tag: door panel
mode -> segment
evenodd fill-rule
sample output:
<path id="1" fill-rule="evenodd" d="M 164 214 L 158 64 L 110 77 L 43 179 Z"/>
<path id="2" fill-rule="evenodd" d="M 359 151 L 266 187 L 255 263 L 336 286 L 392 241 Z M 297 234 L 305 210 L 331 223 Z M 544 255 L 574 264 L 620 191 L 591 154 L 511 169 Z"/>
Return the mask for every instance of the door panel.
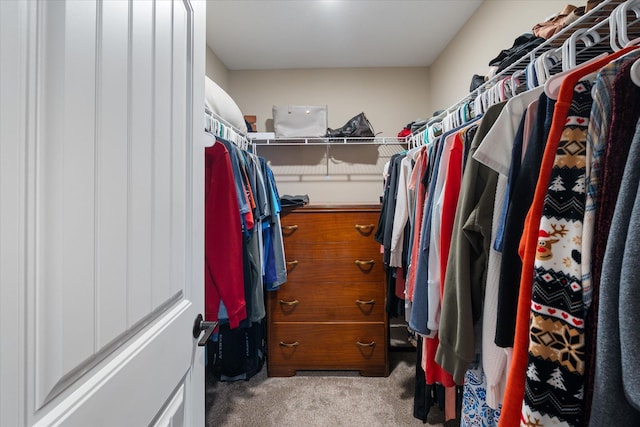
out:
<path id="1" fill-rule="evenodd" d="M 59 425 L 84 427 L 89 426 L 142 426 L 147 425 L 158 416 L 158 412 L 171 396 L 175 387 L 189 379 L 184 369 L 191 361 L 192 353 L 190 336 L 182 332 L 191 328 L 193 320 L 189 319 L 191 308 L 190 303 L 182 303 L 169 311 L 133 339 L 128 341 L 126 346 L 104 365 L 88 373 L 79 387 L 74 387 L 64 399 L 57 399 L 49 405 L 52 409 L 34 425 L 39 426 Z"/>
<path id="2" fill-rule="evenodd" d="M 36 332 L 34 354 L 36 358 L 36 407 L 41 408 L 61 378 L 95 353 L 95 265 L 94 248 L 97 237 L 93 231 L 96 219 L 94 199 L 95 179 L 95 145 L 94 141 L 95 117 L 95 20 L 85 19 L 96 14 L 96 3 L 83 1 L 74 8 L 61 2 L 41 4 L 40 25 L 47 29 L 42 34 L 41 76 L 44 83 L 39 91 L 42 102 L 39 112 L 41 122 L 38 128 L 40 134 L 36 145 L 38 174 L 36 188 L 37 221 L 35 235 L 37 249 L 35 294 L 36 298 L 35 316 Z M 83 34 L 87 36 L 72 38 L 73 34 Z"/>
<path id="3" fill-rule="evenodd" d="M 153 199 L 152 210 L 154 217 L 152 233 L 152 283 L 154 284 L 152 294 L 152 307 L 156 308 L 182 288 L 180 286 L 172 288 L 171 284 L 173 261 L 171 257 L 171 230 L 174 225 L 184 229 L 185 223 L 173 223 L 171 207 L 176 198 L 181 206 L 186 202 L 184 190 L 173 194 L 171 182 L 172 173 L 184 175 L 184 166 L 176 164 L 177 170 L 172 170 L 171 154 L 172 140 L 171 130 L 172 116 L 171 102 L 172 88 L 171 74 L 172 66 L 171 48 L 172 44 L 172 2 L 156 2 L 154 25 L 155 54 L 154 59 L 155 79 L 153 91 L 155 99 L 153 127 L 151 131 L 154 160 L 153 165 Z M 182 116 L 188 114 L 186 110 L 174 112 Z M 176 149 L 185 149 L 185 144 L 176 144 Z M 183 80 L 179 87 L 187 88 Z"/>
<path id="4" fill-rule="evenodd" d="M 96 343 L 98 347 L 103 347 L 120 335 L 127 326 L 127 315 L 113 316 L 127 304 L 127 291 L 128 265 L 127 252 L 120 249 L 127 246 L 128 238 L 127 226 L 129 206 L 127 187 L 129 179 L 128 170 L 112 173 L 115 165 L 127 164 L 129 151 L 128 127 L 122 125 L 128 121 L 128 110 L 121 105 L 127 105 L 129 93 L 127 84 L 128 72 L 128 18 L 129 10 L 126 2 L 104 2 L 97 42 L 101 47 L 102 54 L 98 56 L 100 75 L 97 84 L 98 101 L 96 166 L 98 177 L 96 188 L 99 195 L 99 209 L 101 214 L 97 224 L 98 250 L 101 260 L 97 267 L 97 299 L 100 303 L 97 313 Z"/>
<path id="5" fill-rule="evenodd" d="M 28 184 L 25 171 L 27 159 L 27 127 L 25 123 L 27 114 L 33 111 L 29 106 L 26 95 L 29 78 L 27 63 L 28 53 L 32 44 L 26 24 L 29 10 L 25 2 L 0 2 L 0 285 L 0 426 L 25 426 L 25 366 L 29 356 L 26 351 L 26 338 L 24 328 L 27 273 L 26 264 L 26 188 Z"/>
<path id="6" fill-rule="evenodd" d="M 0 273 L 2 277 L 1 358 L 0 425 L 201 425 L 204 418 L 204 356 L 192 335 L 194 318 L 203 311 L 202 244 L 203 151 L 202 146 L 204 79 L 204 2 L 173 1 L 92 1 L 82 0 L 21 2 L 1 2 L 0 53 L 2 61 L 2 134 L 0 178 Z"/>
<path id="7" fill-rule="evenodd" d="M 165 409 L 157 420 L 153 425 L 155 427 L 184 427 L 184 407 L 185 393 L 184 386 L 181 386 L 176 392 Z"/>
<path id="8" fill-rule="evenodd" d="M 129 78 L 131 94 L 130 103 L 130 155 L 128 168 L 130 185 L 128 189 L 130 202 L 129 221 L 129 283 L 135 283 L 135 286 L 128 286 L 128 303 L 127 313 L 129 322 L 140 320 L 152 309 L 151 289 L 152 253 L 151 245 L 152 235 L 152 185 L 153 171 L 150 159 L 153 154 L 152 140 L 153 96 L 152 62 L 153 54 L 153 2 L 137 2 L 131 4 L 130 13 L 133 24 L 131 28 L 131 45 Z"/>

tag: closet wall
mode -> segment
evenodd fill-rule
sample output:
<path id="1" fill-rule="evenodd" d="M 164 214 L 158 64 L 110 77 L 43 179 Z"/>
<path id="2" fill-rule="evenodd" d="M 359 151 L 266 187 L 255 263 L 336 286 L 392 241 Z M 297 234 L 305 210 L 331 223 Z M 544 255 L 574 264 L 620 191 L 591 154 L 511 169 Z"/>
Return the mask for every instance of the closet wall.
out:
<path id="1" fill-rule="evenodd" d="M 206 75 L 215 82 L 223 89 L 228 92 L 229 71 L 224 64 L 207 45 L 206 50 Z"/>
<path id="2" fill-rule="evenodd" d="M 367 114 L 375 130 L 385 136 L 394 136 L 408 123 L 418 118 L 429 118 L 435 110 L 445 108 L 467 94 L 472 75 L 487 73 L 488 62 L 502 50 L 510 47 L 516 37 L 547 17 L 561 10 L 568 0 L 486 0 L 431 67 L 322 69 L 298 70 L 228 70 L 208 47 L 206 73 L 231 95 L 244 114 L 256 115 L 258 131 L 272 131 L 272 105 L 305 104 L 328 105 L 330 127 L 340 127 L 352 116 L 362 111 Z M 259 154 L 268 158 L 282 194 L 308 194 L 312 203 L 377 203 L 382 193 L 382 167 L 392 154 L 400 150 L 399 146 L 360 146 L 351 147 L 333 147 L 328 151 L 323 147 L 259 147 Z M 583 5 L 587 0 L 581 0 L 575 5 Z"/>
<path id="3" fill-rule="evenodd" d="M 405 124 L 430 112 L 428 84 L 429 80 L 429 71 L 427 67 L 397 68 L 298 69 L 290 70 L 230 71 L 229 92 L 245 114 L 257 115 L 259 131 L 272 130 L 272 106 L 293 104 L 300 105 L 328 105 L 328 113 L 329 127 L 335 128 L 341 126 L 352 117 L 362 111 L 366 113 L 376 132 L 381 132 L 385 136 L 395 136 Z"/>
<path id="4" fill-rule="evenodd" d="M 497 56 L 501 50 L 511 47 L 516 37 L 525 32 L 530 31 L 534 25 L 561 11 L 566 4 L 584 6 L 587 0 L 517 0 L 485 0 L 436 60 L 431 66 L 429 75 L 430 105 L 435 109 L 445 109 L 467 95 L 473 74 L 486 75 L 489 61 Z"/>

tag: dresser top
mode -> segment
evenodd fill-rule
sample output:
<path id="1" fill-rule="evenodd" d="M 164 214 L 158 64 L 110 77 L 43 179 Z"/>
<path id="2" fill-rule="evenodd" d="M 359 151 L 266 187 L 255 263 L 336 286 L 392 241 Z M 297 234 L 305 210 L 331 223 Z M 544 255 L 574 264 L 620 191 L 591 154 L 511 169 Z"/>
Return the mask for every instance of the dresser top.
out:
<path id="1" fill-rule="evenodd" d="M 381 208 L 381 204 L 310 204 L 302 207 L 283 207 L 281 211 L 285 214 L 295 212 L 367 212 L 379 212 Z"/>

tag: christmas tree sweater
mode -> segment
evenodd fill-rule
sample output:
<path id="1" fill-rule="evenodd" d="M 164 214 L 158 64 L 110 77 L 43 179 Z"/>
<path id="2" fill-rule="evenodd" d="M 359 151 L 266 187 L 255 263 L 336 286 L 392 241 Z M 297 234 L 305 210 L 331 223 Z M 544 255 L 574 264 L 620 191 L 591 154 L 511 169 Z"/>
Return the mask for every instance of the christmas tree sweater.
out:
<path id="1" fill-rule="evenodd" d="M 573 99 L 557 150 L 543 207 L 543 213 L 540 223 L 534 268 L 534 278 L 531 301 L 528 359 L 524 400 L 522 411 L 522 425 L 529 426 L 553 425 L 562 426 L 574 426 L 580 424 L 584 379 L 584 317 L 581 276 L 581 243 L 585 201 L 585 174 L 586 134 L 592 102 L 591 85 L 588 81 L 581 81 L 575 86 Z"/>

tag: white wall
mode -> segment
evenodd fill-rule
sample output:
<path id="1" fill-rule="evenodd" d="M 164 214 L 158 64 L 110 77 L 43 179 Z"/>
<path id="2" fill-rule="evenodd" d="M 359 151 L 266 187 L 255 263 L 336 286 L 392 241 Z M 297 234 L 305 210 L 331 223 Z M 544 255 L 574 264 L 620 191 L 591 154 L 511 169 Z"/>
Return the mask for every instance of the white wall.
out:
<path id="1" fill-rule="evenodd" d="M 548 17 L 561 11 L 567 3 L 572 3 L 565 0 L 485 0 L 482 4 L 432 65 L 430 69 L 430 104 L 435 109 L 445 109 L 467 95 L 473 74 L 486 75 L 489 69 L 488 62 L 499 54 L 501 50 L 511 47 L 515 38 L 526 32 L 530 32 L 533 26 Z M 573 2 L 577 7 L 586 2 Z"/>
<path id="2" fill-rule="evenodd" d="M 208 77 L 219 85 L 223 89 L 228 92 L 229 71 L 219 58 L 215 54 L 207 45 L 206 50 L 206 68 L 205 72 L 207 77 Z"/>
<path id="3" fill-rule="evenodd" d="M 272 105 L 327 105 L 329 127 L 334 128 L 342 126 L 352 117 L 361 112 L 365 112 L 376 132 L 380 132 L 385 136 L 394 136 L 408 123 L 419 117 L 431 116 L 428 87 L 429 75 L 428 68 L 359 68 L 292 70 L 230 71 L 229 92 L 244 114 L 256 115 L 258 131 L 272 131 Z"/>
<path id="4" fill-rule="evenodd" d="M 396 136 L 405 125 L 417 118 L 430 116 L 428 81 L 428 68 L 408 68 L 279 70 L 271 71 L 230 71 L 229 92 L 245 114 L 256 115 L 258 131 L 272 131 L 272 105 L 328 105 L 329 128 L 342 127 L 353 116 L 364 111 L 375 130 L 385 136 Z M 382 171 L 384 164 L 392 155 L 400 150 L 400 146 L 384 147 L 359 145 L 346 147 L 332 147 L 327 151 L 325 147 L 259 147 L 259 153 L 269 160 L 277 180 L 279 191 L 283 194 L 308 194 L 312 203 L 377 203 L 382 190 Z"/>
<path id="5" fill-rule="evenodd" d="M 256 115 L 258 131 L 272 130 L 272 105 L 328 105 L 329 127 L 340 127 L 350 118 L 362 111 L 366 113 L 376 131 L 385 136 L 395 136 L 404 125 L 417 118 L 430 117 L 434 110 L 445 108 L 467 95 L 472 74 L 485 74 L 488 69 L 488 62 L 502 50 L 510 47 L 517 36 L 530 30 L 537 23 L 562 10 L 568 0 L 486 0 L 430 68 L 382 68 L 242 71 L 228 70 L 207 48 L 207 73 L 231 95 L 245 115 Z M 399 146 L 379 147 L 373 146 L 333 147 L 328 151 L 323 147 L 260 147 L 259 152 L 271 163 L 281 194 L 309 194 L 312 203 L 376 203 L 382 191 L 382 167 L 392 154 L 400 150 Z"/>

